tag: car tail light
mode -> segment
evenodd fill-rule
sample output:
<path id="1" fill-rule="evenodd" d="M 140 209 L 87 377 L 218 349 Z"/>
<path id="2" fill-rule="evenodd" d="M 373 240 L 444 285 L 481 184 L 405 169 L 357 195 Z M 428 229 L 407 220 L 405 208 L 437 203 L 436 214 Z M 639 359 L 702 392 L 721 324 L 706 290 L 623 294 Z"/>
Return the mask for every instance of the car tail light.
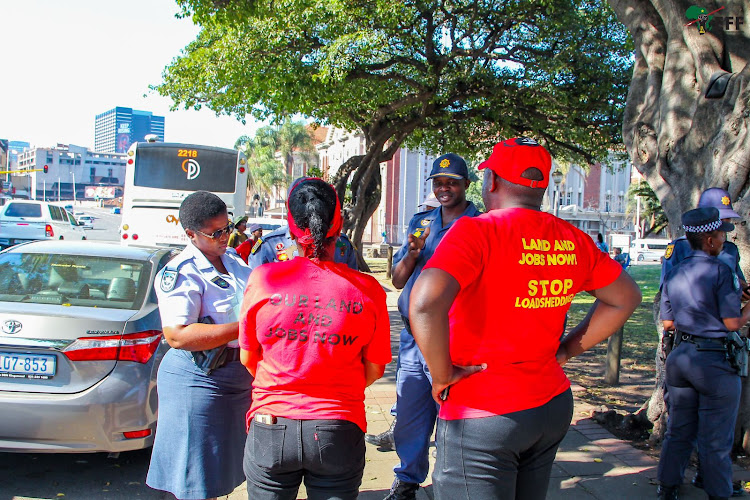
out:
<path id="1" fill-rule="evenodd" d="M 45 229 L 45 233 L 47 237 L 54 237 L 54 234 L 52 226 L 50 224 L 46 224 Z"/>
<path id="2" fill-rule="evenodd" d="M 132 439 L 148 437 L 148 436 L 152 434 L 150 429 L 143 429 L 145 430 L 135 431 L 123 432 L 124 437 L 127 439 Z"/>
<path id="3" fill-rule="evenodd" d="M 137 240 L 138 239 L 138 235 L 137 234 L 133 234 L 132 237 L 133 240 Z"/>
<path id="4" fill-rule="evenodd" d="M 128 239 L 128 235 L 127 233 L 123 233 L 122 235 L 122 239 Z"/>
<path id="5" fill-rule="evenodd" d="M 108 360 L 131 361 L 142 363 L 148 362 L 156 350 L 162 337 L 162 331 L 151 330 L 120 336 L 85 337 L 77 339 L 62 351 L 71 361 L 95 361 Z"/>

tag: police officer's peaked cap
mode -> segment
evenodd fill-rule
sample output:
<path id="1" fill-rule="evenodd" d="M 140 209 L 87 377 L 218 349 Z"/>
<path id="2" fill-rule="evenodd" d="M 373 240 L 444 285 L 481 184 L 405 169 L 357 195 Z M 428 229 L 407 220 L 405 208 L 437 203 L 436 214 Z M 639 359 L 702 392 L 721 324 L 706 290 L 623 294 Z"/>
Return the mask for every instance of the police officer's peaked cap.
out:
<path id="1" fill-rule="evenodd" d="M 430 175 L 427 180 L 437 177 L 443 176 L 458 179 L 468 179 L 468 169 L 465 160 L 457 154 L 449 153 L 439 157 L 434 161 Z"/>
<path id="2" fill-rule="evenodd" d="M 257 223 L 252 223 L 254 224 L 249 224 L 247 228 L 247 231 L 251 233 L 256 231 L 262 229 L 262 227 L 261 225 Z"/>
<path id="3" fill-rule="evenodd" d="M 682 221 L 683 229 L 689 233 L 701 233 L 710 232 L 718 230 L 723 231 L 730 231 L 734 230 L 734 225 L 730 223 L 722 221 L 718 209 L 714 207 L 706 207 L 702 208 L 697 208 L 684 213 L 682 216 Z"/>
<path id="4" fill-rule="evenodd" d="M 741 217 L 732 207 L 731 199 L 728 192 L 722 188 L 714 187 L 706 190 L 701 194 L 698 206 L 700 208 L 709 207 L 713 207 L 719 210 L 721 218 L 739 218 Z"/>

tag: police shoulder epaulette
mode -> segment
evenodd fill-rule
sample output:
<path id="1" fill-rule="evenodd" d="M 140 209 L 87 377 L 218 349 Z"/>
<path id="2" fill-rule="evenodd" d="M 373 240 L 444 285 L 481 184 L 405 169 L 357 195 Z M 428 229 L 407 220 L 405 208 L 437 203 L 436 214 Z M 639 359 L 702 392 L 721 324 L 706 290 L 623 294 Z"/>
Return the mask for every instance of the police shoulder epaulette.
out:
<path id="1" fill-rule="evenodd" d="M 675 244 L 673 243 L 669 243 L 671 244 L 668 244 L 665 251 L 665 255 L 664 256 L 666 260 L 670 259 L 673 254 Z"/>
<path id="2" fill-rule="evenodd" d="M 258 239 L 253 246 L 250 253 L 254 255 L 259 249 L 263 243 L 263 242 L 262 238 L 258 238 Z"/>

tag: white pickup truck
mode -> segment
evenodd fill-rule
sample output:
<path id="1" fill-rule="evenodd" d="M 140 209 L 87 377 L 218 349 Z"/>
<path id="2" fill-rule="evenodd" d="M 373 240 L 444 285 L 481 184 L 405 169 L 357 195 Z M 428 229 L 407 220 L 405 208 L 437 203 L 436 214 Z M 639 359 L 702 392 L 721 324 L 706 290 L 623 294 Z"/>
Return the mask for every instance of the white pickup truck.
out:
<path id="1" fill-rule="evenodd" d="M 0 246 L 6 247 L 27 241 L 49 239 L 62 239 L 85 240 L 86 236 L 82 226 L 62 207 L 45 202 L 30 200 L 13 200 L 0 207 Z"/>

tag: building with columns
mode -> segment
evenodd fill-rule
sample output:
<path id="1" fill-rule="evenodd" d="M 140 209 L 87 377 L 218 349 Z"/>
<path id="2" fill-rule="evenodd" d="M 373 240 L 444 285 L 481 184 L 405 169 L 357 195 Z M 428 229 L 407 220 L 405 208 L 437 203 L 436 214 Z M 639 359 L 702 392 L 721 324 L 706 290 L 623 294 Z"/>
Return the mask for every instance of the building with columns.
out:
<path id="1" fill-rule="evenodd" d="M 544 210 L 554 213 L 556 200 L 559 205 L 557 209 L 558 216 L 595 238 L 599 232 L 606 237 L 616 233 L 635 237 L 635 228 L 632 218 L 627 212 L 627 195 L 632 175 L 632 164 L 627 160 L 611 155 L 607 162 L 590 165 L 588 172 L 579 165 L 573 164 L 565 169 L 553 163 L 553 170 L 558 167 L 563 173 L 562 181 L 556 186 L 551 179 L 545 197 Z"/>

